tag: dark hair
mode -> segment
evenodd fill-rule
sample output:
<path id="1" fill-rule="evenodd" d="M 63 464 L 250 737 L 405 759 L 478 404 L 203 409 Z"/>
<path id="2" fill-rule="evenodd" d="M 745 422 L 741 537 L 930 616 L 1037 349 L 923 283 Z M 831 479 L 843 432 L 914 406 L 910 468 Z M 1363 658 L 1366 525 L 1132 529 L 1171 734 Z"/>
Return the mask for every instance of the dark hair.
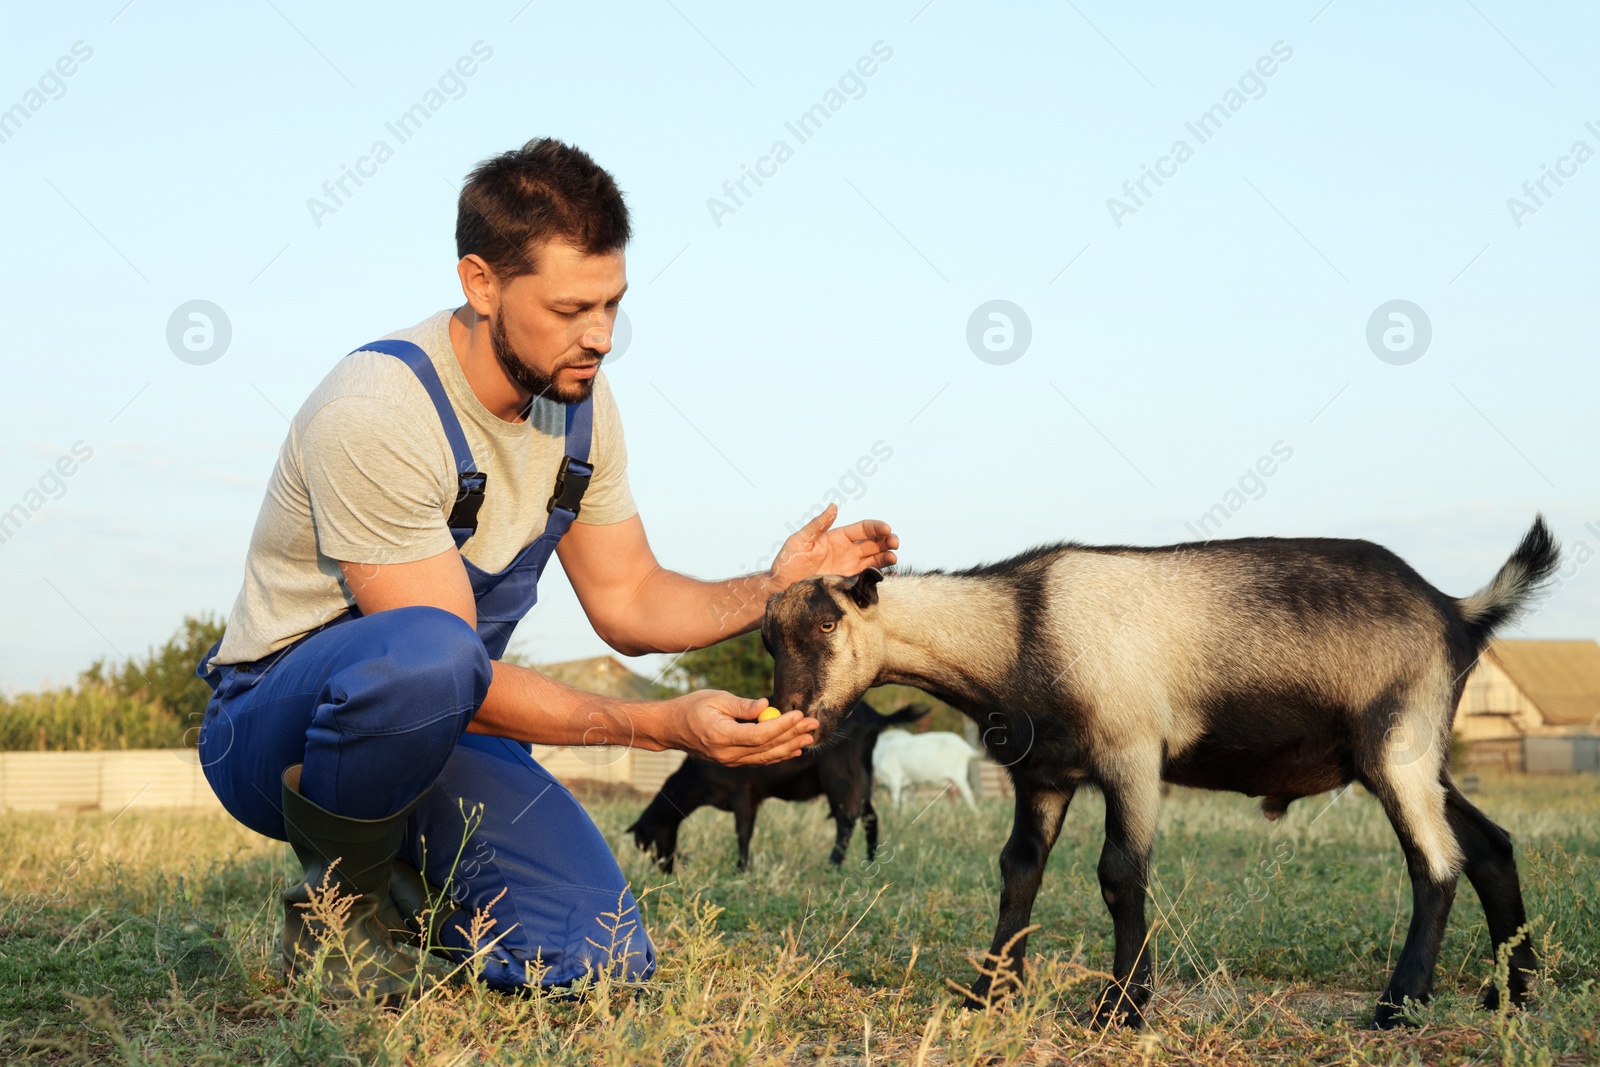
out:
<path id="1" fill-rule="evenodd" d="M 605 254 L 623 249 L 632 235 L 627 206 L 614 178 L 581 150 L 551 138 L 537 138 L 516 149 L 485 160 L 472 170 L 459 196 L 456 236 L 458 259 L 476 253 L 503 280 L 537 272 L 533 248 L 552 239 L 563 239 L 589 254 Z"/>

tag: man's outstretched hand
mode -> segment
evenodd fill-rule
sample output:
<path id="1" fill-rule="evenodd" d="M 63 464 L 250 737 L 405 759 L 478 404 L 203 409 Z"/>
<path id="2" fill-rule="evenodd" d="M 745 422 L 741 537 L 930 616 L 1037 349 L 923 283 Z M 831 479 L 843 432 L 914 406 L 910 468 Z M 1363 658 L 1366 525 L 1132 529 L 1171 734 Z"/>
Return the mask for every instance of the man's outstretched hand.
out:
<path id="1" fill-rule="evenodd" d="M 894 549 L 899 548 L 899 540 L 887 523 L 880 520 L 862 520 L 841 529 L 830 528 L 838 512 L 837 504 L 830 504 L 821 514 L 787 539 L 772 565 L 771 576 L 783 586 L 817 575 L 853 576 L 870 567 L 888 567 L 897 561 Z"/>
<path id="2" fill-rule="evenodd" d="M 755 719 L 767 705 L 766 699 L 747 699 L 719 690 L 700 690 L 665 702 L 669 722 L 675 723 L 677 735 L 669 746 L 725 765 L 734 766 L 777 763 L 794 757 L 815 741 L 818 721 L 798 711 L 788 711 L 778 718 L 758 723 Z"/>

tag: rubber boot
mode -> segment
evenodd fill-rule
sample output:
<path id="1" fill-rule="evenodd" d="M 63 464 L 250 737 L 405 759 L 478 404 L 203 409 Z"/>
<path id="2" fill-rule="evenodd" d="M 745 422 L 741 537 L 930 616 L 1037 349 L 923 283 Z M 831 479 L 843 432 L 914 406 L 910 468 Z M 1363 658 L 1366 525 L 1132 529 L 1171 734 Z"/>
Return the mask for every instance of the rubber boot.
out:
<path id="1" fill-rule="evenodd" d="M 463 913 L 442 891 L 429 883 L 417 869 L 406 862 L 397 860 L 393 864 L 393 873 L 387 902 L 377 916 L 395 942 L 416 946 L 453 960 L 455 955 L 439 947 L 439 935 L 448 929 Z"/>
<path id="2" fill-rule="evenodd" d="M 391 1006 L 401 1001 L 411 989 L 418 965 L 396 947 L 378 914 L 389 898 L 392 867 L 401 844 L 407 820 L 418 800 L 394 815 L 373 821 L 336 816 L 303 797 L 299 791 L 301 765 L 288 768 L 282 777 L 282 799 L 286 836 L 304 869 L 302 881 L 284 892 L 285 920 L 282 954 L 286 977 L 291 978 L 306 969 L 325 940 L 330 942 L 323 969 L 333 996 L 370 997 L 381 1005 Z M 310 912 L 311 893 L 326 888 L 341 898 L 352 898 L 342 931 L 334 934 Z"/>

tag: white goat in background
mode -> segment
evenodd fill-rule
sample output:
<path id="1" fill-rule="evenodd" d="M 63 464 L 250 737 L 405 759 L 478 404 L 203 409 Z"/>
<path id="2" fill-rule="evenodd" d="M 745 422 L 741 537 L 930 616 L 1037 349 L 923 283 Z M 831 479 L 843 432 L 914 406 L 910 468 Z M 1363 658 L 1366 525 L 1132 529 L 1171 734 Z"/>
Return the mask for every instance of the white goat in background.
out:
<path id="1" fill-rule="evenodd" d="M 887 788 L 896 808 L 901 806 L 903 788 L 925 784 L 954 786 L 971 810 L 978 810 L 967 776 L 970 761 L 980 755 L 960 736 L 951 732 L 933 732 L 913 734 L 901 729 L 889 729 L 880 735 L 873 757 L 873 770 L 876 781 Z"/>

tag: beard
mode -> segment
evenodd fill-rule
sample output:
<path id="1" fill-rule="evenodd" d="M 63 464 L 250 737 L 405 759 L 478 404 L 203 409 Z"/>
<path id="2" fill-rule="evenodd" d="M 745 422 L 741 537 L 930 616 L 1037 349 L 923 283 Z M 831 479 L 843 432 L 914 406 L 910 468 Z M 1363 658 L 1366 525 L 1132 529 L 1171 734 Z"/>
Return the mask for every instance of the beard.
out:
<path id="1" fill-rule="evenodd" d="M 535 398 L 546 397 L 565 405 L 573 405 L 588 399 L 592 395 L 595 378 L 584 379 L 565 389 L 559 386 L 554 377 L 547 376 L 520 359 L 511 346 L 505 329 L 505 314 L 503 309 L 491 322 L 490 337 L 492 349 L 502 370 L 515 385 Z M 601 354 L 586 349 L 587 357 L 584 362 L 602 360 Z M 558 363 L 555 374 L 562 368 Z"/>

